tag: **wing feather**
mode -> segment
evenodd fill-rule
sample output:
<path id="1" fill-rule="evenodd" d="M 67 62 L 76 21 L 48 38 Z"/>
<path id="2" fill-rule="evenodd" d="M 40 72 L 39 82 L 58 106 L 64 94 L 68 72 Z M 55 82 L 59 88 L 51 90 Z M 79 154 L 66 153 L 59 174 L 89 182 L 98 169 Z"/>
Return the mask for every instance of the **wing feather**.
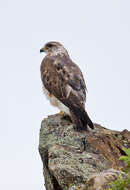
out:
<path id="1" fill-rule="evenodd" d="M 57 56 L 46 56 L 43 61 L 41 67 L 41 74 L 42 80 L 44 85 L 50 93 L 54 94 L 58 99 L 66 99 L 66 98 L 71 101 L 69 98 L 69 94 L 72 93 L 76 97 L 78 102 L 80 101 L 85 103 L 86 99 L 86 87 L 84 79 L 82 73 L 77 65 L 70 60 L 69 58 Z"/>

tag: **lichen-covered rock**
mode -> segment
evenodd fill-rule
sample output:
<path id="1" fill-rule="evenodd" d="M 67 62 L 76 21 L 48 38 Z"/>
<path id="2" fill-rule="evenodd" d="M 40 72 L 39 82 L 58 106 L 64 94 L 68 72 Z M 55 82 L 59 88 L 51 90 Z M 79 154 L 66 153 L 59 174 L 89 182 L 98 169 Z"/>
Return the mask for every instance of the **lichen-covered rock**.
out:
<path id="1" fill-rule="evenodd" d="M 104 171 L 96 174 L 92 175 L 90 179 L 87 181 L 86 186 L 87 187 L 86 190 L 104 190 L 108 188 L 108 184 L 112 181 L 117 179 L 119 177 L 120 171 L 113 169 L 108 169 Z"/>
<path id="2" fill-rule="evenodd" d="M 54 115 L 47 118 L 48 119 L 44 119 L 41 126 L 40 135 L 39 151 L 43 162 L 43 170 L 45 181 L 45 186 L 47 190 L 90 190 L 95 188 L 102 189 L 104 185 L 117 177 L 119 173 L 118 170 L 123 167 L 123 163 L 117 159 L 121 156 L 125 154 L 122 148 L 124 146 L 128 148 L 130 145 L 130 132 L 126 130 L 122 132 L 113 131 L 105 128 L 95 123 L 95 129 L 93 130 L 89 129 L 88 131 L 76 131 L 73 124 L 71 122 L 68 117 L 62 117 L 58 115 Z M 113 167 L 113 170 L 109 169 Z"/>

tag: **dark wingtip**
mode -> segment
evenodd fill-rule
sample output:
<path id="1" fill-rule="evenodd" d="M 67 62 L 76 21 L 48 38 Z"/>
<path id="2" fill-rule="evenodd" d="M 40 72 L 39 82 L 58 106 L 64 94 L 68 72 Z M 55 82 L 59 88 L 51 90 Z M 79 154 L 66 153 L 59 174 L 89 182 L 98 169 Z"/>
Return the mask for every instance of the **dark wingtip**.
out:
<path id="1" fill-rule="evenodd" d="M 89 117 L 86 111 L 84 109 L 84 113 L 83 111 L 80 117 L 81 120 L 84 126 L 88 125 L 91 129 L 94 129 L 94 124 L 93 123 Z"/>
<path id="2" fill-rule="evenodd" d="M 91 129 L 94 129 L 94 125 L 90 119 L 88 123 L 88 124 Z"/>

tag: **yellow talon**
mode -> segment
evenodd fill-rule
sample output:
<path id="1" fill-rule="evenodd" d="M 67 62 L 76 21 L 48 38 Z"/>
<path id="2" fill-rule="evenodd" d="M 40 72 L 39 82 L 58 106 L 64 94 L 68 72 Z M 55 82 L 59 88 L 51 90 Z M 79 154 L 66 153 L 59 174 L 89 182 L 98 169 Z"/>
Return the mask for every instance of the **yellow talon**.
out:
<path id="1" fill-rule="evenodd" d="M 61 116 L 65 113 L 62 111 L 60 111 L 59 114 Z"/>

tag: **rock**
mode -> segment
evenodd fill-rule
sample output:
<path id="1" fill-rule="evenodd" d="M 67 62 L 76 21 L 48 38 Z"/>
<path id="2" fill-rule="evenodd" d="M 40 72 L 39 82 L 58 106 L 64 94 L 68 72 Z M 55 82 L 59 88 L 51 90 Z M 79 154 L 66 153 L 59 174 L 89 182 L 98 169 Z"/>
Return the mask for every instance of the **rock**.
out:
<path id="1" fill-rule="evenodd" d="M 52 115 L 42 121 L 40 132 L 40 137 L 39 150 L 43 164 L 43 172 L 45 180 L 45 184 L 46 190 L 98 190 L 105 189 L 106 185 L 119 176 L 119 170 L 124 167 L 123 162 L 118 160 L 121 155 L 125 155 L 125 153 L 122 149 L 123 146 L 127 148 L 130 147 L 130 132 L 127 130 L 122 131 L 124 132 L 115 131 L 105 128 L 95 123 L 95 129 L 93 130 L 89 129 L 88 131 L 75 131 L 74 126 L 68 118 L 57 115 Z"/>

